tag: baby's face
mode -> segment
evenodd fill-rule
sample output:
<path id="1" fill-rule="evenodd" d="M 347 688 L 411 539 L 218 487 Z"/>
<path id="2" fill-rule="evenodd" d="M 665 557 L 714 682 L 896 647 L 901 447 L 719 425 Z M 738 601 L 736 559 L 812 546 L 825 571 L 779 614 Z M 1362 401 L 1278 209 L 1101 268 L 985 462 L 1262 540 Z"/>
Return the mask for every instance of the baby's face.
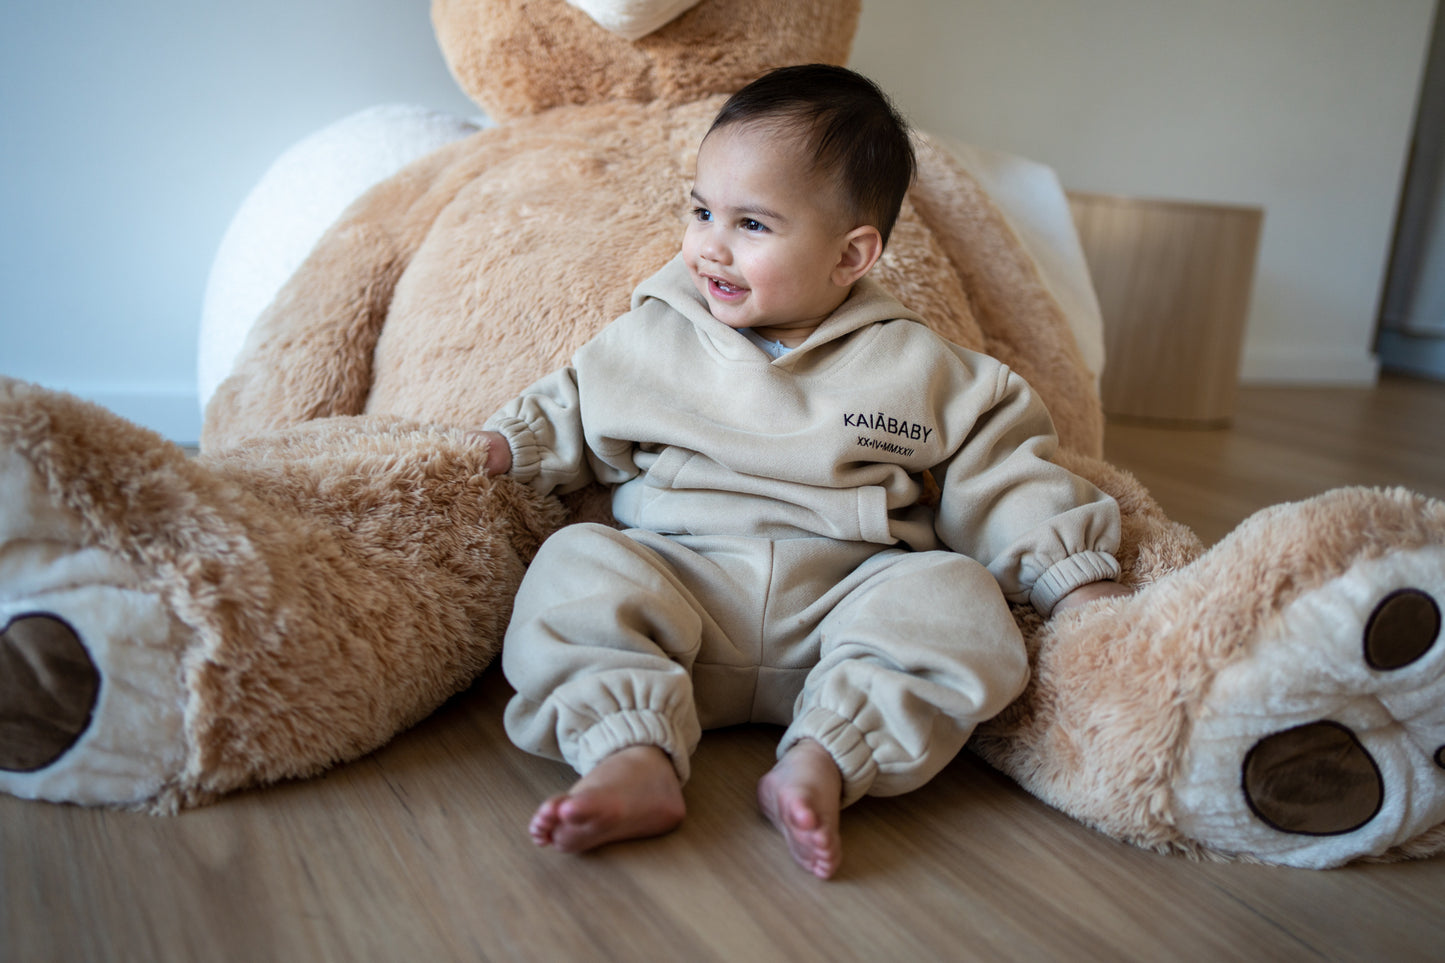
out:
<path id="1" fill-rule="evenodd" d="M 847 247 L 848 221 L 833 185 L 810 172 L 796 139 L 755 124 L 739 123 L 715 131 L 705 139 L 698 153 L 693 194 L 694 207 L 683 242 L 683 257 L 714 318 L 736 329 L 750 327 L 766 337 L 796 346 L 844 301 L 852 284 L 840 284 L 837 267 Z"/>

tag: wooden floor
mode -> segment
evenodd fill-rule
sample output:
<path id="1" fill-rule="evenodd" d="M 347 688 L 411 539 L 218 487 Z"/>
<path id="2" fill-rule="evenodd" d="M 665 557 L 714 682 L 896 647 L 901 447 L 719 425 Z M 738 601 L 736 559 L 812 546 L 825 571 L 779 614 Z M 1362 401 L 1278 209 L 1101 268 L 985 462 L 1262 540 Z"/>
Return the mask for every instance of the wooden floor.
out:
<path id="1" fill-rule="evenodd" d="M 1350 485 L 1405 486 L 1432 497 L 1445 498 L 1445 384 L 1386 375 L 1375 389 L 1242 387 L 1232 426 L 1226 430 L 1166 430 L 1137 423 L 1110 422 L 1106 436 L 1106 458 L 1136 474 L 1174 519 L 1190 525 L 1208 544 L 1218 540 L 1249 514 L 1268 505 L 1305 498 L 1331 488 Z"/>
<path id="2" fill-rule="evenodd" d="M 695 760 L 687 823 L 671 836 L 572 858 L 533 849 L 522 828 L 535 802 L 571 783 L 569 771 L 512 749 L 499 725 L 506 684 L 490 670 L 476 687 L 379 752 L 320 778 L 243 794 L 170 819 L 0 799 L 0 956 L 17 961 L 628 960 L 1290 960 L 1439 960 L 1445 957 L 1445 859 L 1320 872 L 1194 862 L 1142 852 L 1106 839 L 1042 805 L 966 754 L 921 792 L 902 798 L 864 801 L 845 813 L 845 865 L 840 878 L 823 884 L 797 870 L 753 805 L 754 780 L 770 763 L 775 731 L 759 728 L 709 733 Z M 1387 379 L 1378 390 L 1245 389 L 1233 429 L 1197 432 L 1112 424 L 1108 456 L 1138 474 L 1172 514 L 1213 542 L 1254 509 L 1344 484 L 1402 484 L 1445 498 L 1445 386 Z"/>

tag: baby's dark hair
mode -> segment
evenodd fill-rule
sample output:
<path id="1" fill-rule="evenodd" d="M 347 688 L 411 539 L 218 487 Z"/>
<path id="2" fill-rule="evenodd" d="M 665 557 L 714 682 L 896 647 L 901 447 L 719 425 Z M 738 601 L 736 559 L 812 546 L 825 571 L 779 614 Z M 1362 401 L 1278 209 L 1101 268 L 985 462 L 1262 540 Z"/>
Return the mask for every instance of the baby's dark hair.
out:
<path id="1" fill-rule="evenodd" d="M 915 158 L 906 123 L 877 84 L 856 72 L 833 65 L 811 64 L 774 69 L 737 92 L 722 106 L 708 133 L 733 124 L 760 122 L 776 124 L 780 131 L 800 133 L 813 155 L 813 170 L 834 176 L 857 224 L 876 226 L 886 244 L 915 171 Z"/>

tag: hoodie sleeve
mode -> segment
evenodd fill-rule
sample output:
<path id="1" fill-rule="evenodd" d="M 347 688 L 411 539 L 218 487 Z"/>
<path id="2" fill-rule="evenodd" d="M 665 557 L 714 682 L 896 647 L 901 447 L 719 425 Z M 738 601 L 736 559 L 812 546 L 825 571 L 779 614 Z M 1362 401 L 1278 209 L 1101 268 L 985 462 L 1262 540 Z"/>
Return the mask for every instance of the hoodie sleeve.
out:
<path id="1" fill-rule="evenodd" d="M 1117 503 L 1093 485 L 1051 461 L 1058 445 L 1052 422 L 1042 402 L 1018 375 L 1000 364 L 992 404 L 979 414 L 955 453 L 934 471 L 942 492 L 936 526 L 940 538 L 952 549 L 984 563 L 1011 602 L 1029 602 L 1046 618 L 1060 598 L 1082 585 L 1115 577 L 1121 570 L 1115 557 L 1120 539 L 1120 517 Z"/>
<path id="2" fill-rule="evenodd" d="M 512 455 L 512 466 L 509 475 L 542 494 L 564 494 L 581 488 L 593 480 L 584 434 L 576 372 L 568 366 L 539 380 L 489 418 L 482 427 L 499 432 L 507 439 Z"/>

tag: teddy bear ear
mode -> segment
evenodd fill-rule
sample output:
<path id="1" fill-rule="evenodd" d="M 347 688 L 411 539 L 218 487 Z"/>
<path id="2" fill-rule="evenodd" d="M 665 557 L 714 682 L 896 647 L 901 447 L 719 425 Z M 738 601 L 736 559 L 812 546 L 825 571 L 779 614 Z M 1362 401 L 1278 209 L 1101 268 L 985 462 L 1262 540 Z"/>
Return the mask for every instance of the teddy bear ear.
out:
<path id="1" fill-rule="evenodd" d="M 700 0 L 566 0 L 569 4 L 585 12 L 603 28 L 630 41 L 636 40 L 654 31 L 697 4 Z"/>

